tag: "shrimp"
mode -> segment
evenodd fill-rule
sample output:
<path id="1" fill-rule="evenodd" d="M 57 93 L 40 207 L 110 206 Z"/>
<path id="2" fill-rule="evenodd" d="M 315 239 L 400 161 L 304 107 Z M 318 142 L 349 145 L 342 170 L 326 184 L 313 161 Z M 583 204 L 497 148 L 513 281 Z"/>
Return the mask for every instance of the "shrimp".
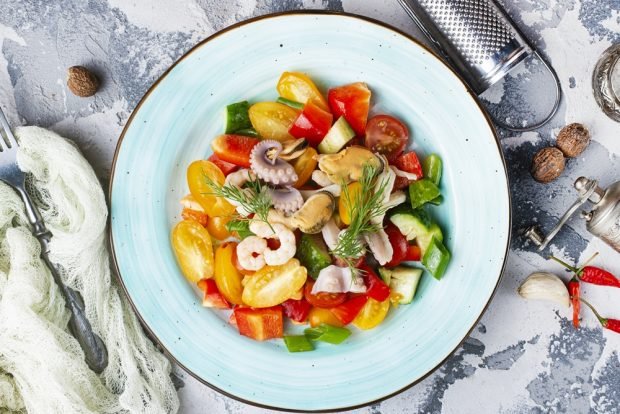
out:
<path id="1" fill-rule="evenodd" d="M 252 220 L 249 227 L 254 234 L 260 237 L 274 239 L 278 239 L 281 245 L 276 249 L 272 249 L 267 246 L 262 253 L 266 264 L 271 265 L 280 265 L 284 264 L 289 260 L 294 257 L 296 250 L 296 241 L 294 233 L 290 229 L 284 225 L 279 223 L 270 224 L 262 221 Z"/>
<path id="2" fill-rule="evenodd" d="M 246 269 L 256 271 L 264 267 L 266 264 L 264 253 L 267 248 L 267 243 L 265 239 L 255 236 L 248 236 L 238 244 L 236 253 L 241 266 Z"/>
<path id="3" fill-rule="evenodd" d="M 246 169 L 242 169 L 228 175 L 225 180 L 224 185 L 227 186 L 233 186 L 238 188 L 245 192 L 250 191 L 246 189 L 242 189 L 243 185 L 251 180 L 255 180 L 256 176 L 252 170 Z M 242 216 L 247 217 L 251 212 L 242 207 L 239 202 L 226 198 L 229 203 L 236 207 L 237 212 Z"/>

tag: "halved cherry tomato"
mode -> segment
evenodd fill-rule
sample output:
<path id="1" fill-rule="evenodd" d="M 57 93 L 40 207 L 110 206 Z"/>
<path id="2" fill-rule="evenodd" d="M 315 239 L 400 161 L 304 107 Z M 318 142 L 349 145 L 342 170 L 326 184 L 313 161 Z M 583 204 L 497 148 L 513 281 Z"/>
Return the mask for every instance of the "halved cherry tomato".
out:
<path id="1" fill-rule="evenodd" d="M 212 154 L 208 159 L 208 161 L 210 161 L 220 168 L 224 175 L 226 176 L 235 171 L 240 167 L 234 164 L 223 160 L 219 158 L 216 154 Z"/>
<path id="2" fill-rule="evenodd" d="M 343 325 L 340 321 L 329 309 L 317 307 L 312 307 L 309 314 L 308 319 L 311 327 L 316 327 L 322 324 L 326 324 L 338 327 L 342 327 Z"/>
<path id="3" fill-rule="evenodd" d="M 373 269 L 369 267 L 366 263 L 362 263 L 358 268 L 363 271 L 362 275 L 365 284 L 367 288 L 366 295 L 370 298 L 374 299 L 378 301 L 383 301 L 387 299 L 390 295 L 390 289 L 386 283 L 381 279 L 378 276 Z"/>
<path id="4" fill-rule="evenodd" d="M 259 270 L 254 275 L 249 276 L 249 280 L 244 287 L 242 297 L 244 303 L 255 308 L 264 308 L 278 305 L 285 301 L 295 294 L 304 284 L 307 278 L 307 271 L 305 267 L 301 266 L 297 259 L 290 259 L 286 264 L 278 266 L 266 266 Z"/>
<path id="5" fill-rule="evenodd" d="M 251 338 L 260 341 L 276 338 L 281 338 L 283 335 L 283 315 L 281 306 L 276 306 L 268 308 L 255 309 L 244 307 L 236 307 L 234 310 L 236 324 L 240 334 Z"/>
<path id="6" fill-rule="evenodd" d="M 250 155 L 252 150 L 260 141 L 255 138 L 239 135 L 225 134 L 217 137 L 212 141 L 211 145 L 215 154 L 220 159 L 238 166 L 246 168 L 250 168 Z"/>
<path id="7" fill-rule="evenodd" d="M 282 303 L 283 311 L 285 316 L 296 322 L 302 323 L 306 321 L 310 311 L 311 305 L 303 298 L 299 300 L 289 299 Z"/>
<path id="8" fill-rule="evenodd" d="M 329 109 L 325 99 L 311 79 L 305 74 L 298 72 L 284 72 L 279 79 L 277 86 L 277 91 L 281 97 L 288 99 L 304 104 L 308 102 L 313 102 L 321 108 L 325 110 Z"/>
<path id="9" fill-rule="evenodd" d="M 342 222 L 348 226 L 351 222 L 351 213 L 355 205 L 361 191 L 362 187 L 360 183 L 356 181 L 356 182 L 349 183 L 347 187 L 348 201 L 343 192 L 339 198 L 338 208 L 339 216 Z M 348 205 L 350 201 L 351 205 Z"/>
<path id="10" fill-rule="evenodd" d="M 298 111 L 286 105 L 274 102 L 260 102 L 251 106 L 249 110 L 249 115 L 252 125 L 259 135 L 265 139 L 272 139 L 280 141 L 286 141 L 294 138 L 288 132 L 295 121 L 299 113 Z"/>
<path id="11" fill-rule="evenodd" d="M 211 238 L 207 230 L 197 222 L 193 220 L 183 220 L 174 227 L 171 234 L 171 238 L 172 246 L 180 268 L 185 277 L 192 283 L 196 283 L 202 279 L 207 279 L 213 277 L 214 267 L 214 258 Z"/>
<path id="12" fill-rule="evenodd" d="M 328 293 L 322 292 L 315 294 L 312 293 L 312 288 L 314 284 L 314 280 L 308 280 L 305 286 L 304 291 L 304 295 L 307 301 L 312 305 L 316 307 L 323 308 L 331 308 L 335 306 L 339 305 L 345 302 L 347 296 L 346 293 Z"/>
<path id="13" fill-rule="evenodd" d="M 209 217 L 222 216 L 231 216 L 235 211 L 235 207 L 222 197 L 216 196 L 205 178 L 209 178 L 211 181 L 220 186 L 224 184 L 225 177 L 221 170 L 212 162 L 205 160 L 199 160 L 190 164 L 187 171 L 187 179 L 189 188 L 192 196 L 202 207 Z"/>
<path id="14" fill-rule="evenodd" d="M 369 298 L 365 295 L 361 295 L 353 297 L 347 301 L 329 310 L 339 319 L 342 324 L 346 325 L 352 322 L 357 316 L 366 303 Z"/>
<path id="15" fill-rule="evenodd" d="M 389 300 L 379 301 L 369 298 L 353 321 L 353 325 L 360 329 L 366 330 L 374 328 L 384 320 L 389 310 L 390 302 Z"/>
<path id="16" fill-rule="evenodd" d="M 313 172 L 316 168 L 318 162 L 316 158 L 317 158 L 318 154 L 316 150 L 312 147 L 308 147 L 301 156 L 291 162 L 292 165 L 298 177 L 298 179 L 293 186 L 295 188 L 300 188 L 309 181 L 311 177 Z"/>
<path id="17" fill-rule="evenodd" d="M 395 160 L 394 164 L 397 168 L 406 172 L 411 173 L 417 175 L 418 179 L 423 178 L 423 172 L 421 164 L 417 155 L 414 151 L 412 151 L 401 155 Z"/>
<path id="18" fill-rule="evenodd" d="M 219 290 L 228 302 L 237 305 L 243 305 L 242 295 L 244 288 L 241 282 L 243 276 L 238 272 L 234 265 L 233 259 L 233 255 L 236 250 L 237 243 L 231 242 L 227 242 L 219 246 L 215 252 L 215 263 L 214 278 Z"/>
<path id="19" fill-rule="evenodd" d="M 402 190 L 408 187 L 410 183 L 410 181 L 405 177 L 400 176 L 396 176 L 396 177 L 392 191 L 392 192 Z"/>
<path id="20" fill-rule="evenodd" d="M 421 250 L 419 246 L 415 245 L 409 245 L 405 259 L 405 261 L 420 261 L 421 259 Z"/>
<path id="21" fill-rule="evenodd" d="M 204 293 L 202 304 L 205 307 L 211 307 L 219 309 L 230 309 L 230 305 L 218 289 L 216 283 L 213 279 L 201 279 L 197 285 Z"/>
<path id="22" fill-rule="evenodd" d="M 305 106 L 289 130 L 289 133 L 296 138 L 305 138 L 311 146 L 318 146 L 331 127 L 332 125 L 333 117 L 331 113 L 323 109 L 310 100 Z"/>
<path id="23" fill-rule="evenodd" d="M 403 152 L 409 138 L 409 132 L 405 125 L 401 123 L 398 119 L 388 115 L 377 115 L 370 119 L 366 127 L 366 131 L 365 146 L 374 152 L 378 152 L 386 156 L 391 163 Z"/>
<path id="24" fill-rule="evenodd" d="M 332 113 L 336 118 L 343 116 L 358 136 L 363 136 L 365 132 L 369 109 L 370 104 L 371 92 L 367 85 L 361 82 L 350 84 L 330 89 L 328 92 L 328 101 Z"/>
<path id="25" fill-rule="evenodd" d="M 231 216 L 218 216 L 214 217 L 210 217 L 208 221 L 207 228 L 211 236 L 218 240 L 222 240 L 226 239 L 231 236 L 231 234 L 226 227 L 227 223 L 231 220 Z"/>
<path id="26" fill-rule="evenodd" d="M 181 217 L 185 220 L 193 220 L 197 222 L 204 227 L 207 227 L 209 219 L 207 215 L 203 212 L 194 209 L 184 208 L 181 213 Z"/>
<path id="27" fill-rule="evenodd" d="M 409 246 L 407 239 L 393 223 L 389 222 L 385 227 L 385 231 L 388 236 L 389 241 L 392 247 L 393 251 L 392 259 L 386 264 L 386 267 L 394 267 L 398 265 L 405 260 Z"/>

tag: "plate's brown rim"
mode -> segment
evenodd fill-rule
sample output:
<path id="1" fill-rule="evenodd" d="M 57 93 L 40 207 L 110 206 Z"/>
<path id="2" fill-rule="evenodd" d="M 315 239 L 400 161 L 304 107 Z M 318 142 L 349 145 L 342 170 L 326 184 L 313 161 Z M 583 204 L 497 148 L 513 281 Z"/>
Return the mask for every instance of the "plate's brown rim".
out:
<path id="1" fill-rule="evenodd" d="M 375 400 L 347 407 L 336 407 L 332 409 L 308 410 L 293 409 L 267 405 L 252 401 L 236 396 L 209 383 L 179 361 L 162 343 L 157 336 L 146 323 L 138 311 L 126 288 L 118 266 L 114 245 L 112 230 L 110 223 L 110 245 L 114 266 L 118 280 L 132 308 L 143 326 L 167 356 L 198 381 L 218 392 L 228 397 L 247 404 L 262 408 L 288 412 L 315 413 L 327 413 L 361 408 L 384 401 L 401 393 L 424 380 L 444 364 L 464 342 L 469 336 L 488 308 L 496 292 L 505 270 L 510 244 L 512 229 L 512 208 L 510 188 L 505 158 L 499 143 L 497 132 L 489 115 L 480 102 L 477 96 L 460 75 L 448 65 L 431 49 L 408 34 L 388 24 L 372 18 L 351 13 L 322 10 L 300 10 L 280 12 L 254 17 L 234 24 L 214 33 L 198 43 L 190 49 L 168 68 L 152 85 L 141 99 L 130 116 L 119 138 L 113 159 L 109 188 L 110 207 L 113 203 L 112 194 L 117 160 L 125 134 L 129 128 L 134 117 L 142 105 L 163 79 L 173 70 L 175 66 L 209 41 L 223 34 L 256 21 L 292 15 L 333 15 L 357 19 L 380 26 L 404 37 L 423 49 L 447 68 L 457 77 L 479 108 L 494 136 L 498 151 L 503 165 L 508 195 L 508 236 L 501 270 L 496 284 L 483 309 L 462 339 L 448 355 L 434 367 L 425 374 L 408 385 L 392 393 Z"/>

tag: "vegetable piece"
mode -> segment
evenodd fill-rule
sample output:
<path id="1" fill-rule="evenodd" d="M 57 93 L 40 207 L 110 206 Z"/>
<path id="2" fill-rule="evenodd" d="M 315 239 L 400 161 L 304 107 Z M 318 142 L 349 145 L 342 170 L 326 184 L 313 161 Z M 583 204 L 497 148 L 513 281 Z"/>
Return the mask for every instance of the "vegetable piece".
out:
<path id="1" fill-rule="evenodd" d="M 278 97 L 276 101 L 278 103 L 280 103 L 291 107 L 295 109 L 302 110 L 305 104 L 282 97 Z"/>
<path id="2" fill-rule="evenodd" d="M 290 162 L 299 178 L 293 185 L 294 188 L 300 188 L 308 182 L 311 177 L 313 172 L 316 168 L 318 162 L 317 159 L 318 154 L 316 150 L 312 147 L 308 147 L 303 153 L 302 155 Z"/>
<path id="3" fill-rule="evenodd" d="M 390 289 L 386 283 L 378 276 L 373 269 L 364 262 L 363 262 L 357 267 L 362 271 L 361 274 L 364 280 L 367 290 L 366 295 L 370 298 L 374 299 L 381 302 L 387 299 L 390 295 Z"/>
<path id="4" fill-rule="evenodd" d="M 580 285 L 579 281 L 575 275 L 571 279 L 568 284 L 568 289 L 571 302 L 573 309 L 573 324 L 575 328 L 579 328 L 580 322 Z"/>
<path id="5" fill-rule="evenodd" d="M 338 209 L 340 219 L 344 225 L 350 225 L 353 211 L 356 205 L 356 201 L 360 199 L 361 195 L 362 187 L 360 183 L 356 181 L 348 184 L 347 189 L 348 193 L 348 197 L 342 196 L 339 198 Z"/>
<path id="6" fill-rule="evenodd" d="M 249 229 L 249 220 L 231 220 L 226 223 L 226 228 L 229 232 L 237 237 L 242 240 L 247 237 L 254 235 Z"/>
<path id="7" fill-rule="evenodd" d="M 422 263 L 433 276 L 434 277 L 439 280 L 443 275 L 449 263 L 451 257 L 450 253 L 440 240 L 433 236 L 429 245 L 422 259 Z"/>
<path id="8" fill-rule="evenodd" d="M 409 132 L 405 125 L 397 119 L 388 115 L 377 115 L 370 119 L 366 127 L 365 146 L 373 151 L 385 155 L 390 162 L 394 162 L 402 153 L 409 140 Z"/>
<path id="9" fill-rule="evenodd" d="M 332 125 L 333 118 L 332 114 L 327 111 L 322 109 L 311 101 L 305 104 L 304 108 L 290 128 L 288 133 L 297 138 L 305 138 L 311 146 L 315 147 L 319 145 L 330 129 Z"/>
<path id="10" fill-rule="evenodd" d="M 603 318 L 589 302 L 581 298 L 580 301 L 587 305 L 597 318 L 602 326 L 607 329 L 615 332 L 620 333 L 620 320 L 607 318 Z"/>
<path id="11" fill-rule="evenodd" d="M 314 306 L 320 308 L 331 308 L 335 306 L 339 305 L 345 302 L 347 296 L 346 293 L 341 292 L 335 293 L 327 293 L 323 292 L 315 294 L 312 293 L 312 289 L 314 285 L 314 281 L 308 280 L 305 286 L 304 291 L 304 296 L 309 303 Z"/>
<path id="12" fill-rule="evenodd" d="M 348 329 L 341 327 L 334 326 L 327 324 L 323 323 L 316 327 L 304 329 L 305 336 L 310 339 L 316 341 L 320 341 L 333 344 L 340 344 L 349 337 L 351 333 Z"/>
<path id="13" fill-rule="evenodd" d="M 207 225 L 207 229 L 212 237 L 218 240 L 223 240 L 231 237 L 231 233 L 227 230 L 227 225 L 230 220 L 230 216 L 221 216 L 217 217 L 213 217 L 209 218 Z"/>
<path id="14" fill-rule="evenodd" d="M 441 179 L 442 171 L 442 159 L 436 154 L 431 154 L 425 158 L 422 164 L 422 169 L 425 177 L 432 181 L 438 187 Z"/>
<path id="15" fill-rule="evenodd" d="M 240 334 L 259 341 L 283 337 L 283 315 L 281 305 L 268 308 L 260 309 L 255 309 L 244 307 L 236 307 L 234 310 L 234 317 Z"/>
<path id="16" fill-rule="evenodd" d="M 286 264 L 278 266 L 266 266 L 259 270 L 250 278 L 243 291 L 242 298 L 244 304 L 257 308 L 262 308 L 269 307 L 280 304 L 296 293 L 304 284 L 307 278 L 307 272 L 305 267 L 301 266 L 297 259 L 290 259 Z"/>
<path id="17" fill-rule="evenodd" d="M 242 129 L 235 132 L 236 135 L 240 135 L 245 136 L 256 138 L 260 138 L 260 136 L 257 131 L 253 128 L 248 128 L 246 129 Z"/>
<path id="18" fill-rule="evenodd" d="M 308 338 L 304 335 L 285 335 L 283 339 L 287 348 L 289 352 L 305 352 L 314 350 L 314 347 Z"/>
<path id="19" fill-rule="evenodd" d="M 208 307 L 220 309 L 230 309 L 230 305 L 218 289 L 216 283 L 213 279 L 201 279 L 197 284 L 198 286 L 204 293 L 202 304 L 204 307 Z"/>
<path id="20" fill-rule="evenodd" d="M 434 205 L 440 205 L 443 201 L 444 199 L 442 195 L 440 195 L 434 199 L 429 201 L 428 203 Z"/>
<path id="21" fill-rule="evenodd" d="M 328 309 L 324 308 L 317 307 L 313 307 L 310 311 L 308 318 L 311 327 L 316 327 L 325 324 L 338 327 L 342 327 L 343 326 L 339 319 Z"/>
<path id="22" fill-rule="evenodd" d="M 409 245 L 408 247 L 407 254 L 405 257 L 405 261 L 420 261 L 422 256 L 421 253 L 421 248 L 417 245 Z"/>
<path id="23" fill-rule="evenodd" d="M 285 316 L 296 322 L 300 323 L 304 323 L 308 318 L 311 309 L 311 305 L 303 297 L 299 300 L 293 299 L 289 299 L 282 303 L 283 311 Z"/>
<path id="24" fill-rule="evenodd" d="M 245 136 L 228 134 L 226 135 L 221 135 L 214 139 L 211 144 L 213 150 L 215 154 L 220 159 L 238 166 L 246 168 L 250 168 L 250 155 L 254 146 L 260 142 L 258 139 Z"/>
<path id="25" fill-rule="evenodd" d="M 390 217 L 390 221 L 395 225 L 406 238 L 409 241 L 415 240 L 420 248 L 420 253 L 422 257 L 427 249 L 432 237 L 436 237 L 439 241 L 443 241 L 443 235 L 438 225 L 431 222 L 429 217 L 425 210 L 421 209 L 412 210 L 406 209 L 397 209 L 394 214 Z"/>
<path id="26" fill-rule="evenodd" d="M 358 136 L 362 136 L 365 134 L 371 95 L 371 91 L 365 83 L 359 82 L 330 89 L 328 93 L 328 98 L 329 106 L 333 115 L 337 117 L 343 116 Z"/>
<path id="27" fill-rule="evenodd" d="M 422 269 L 405 266 L 399 266 L 392 269 L 380 268 L 379 271 L 385 281 L 387 277 L 391 293 L 391 299 L 400 304 L 408 304 L 412 302 L 420 280 L 423 273 Z"/>
<path id="28" fill-rule="evenodd" d="M 361 296 L 356 296 L 341 304 L 330 309 L 333 314 L 338 318 L 343 325 L 346 325 L 352 322 L 357 316 L 368 300 L 368 297 L 365 295 L 359 295 Z"/>
<path id="29" fill-rule="evenodd" d="M 283 142 L 294 139 L 288 132 L 288 131 L 295 121 L 299 112 L 289 106 L 273 102 L 261 102 L 255 104 L 250 107 L 249 112 L 250 119 L 254 128 L 260 136 L 266 139 L 272 139 Z"/>
<path id="30" fill-rule="evenodd" d="M 431 181 L 427 178 L 425 178 L 420 180 L 411 182 L 409 185 L 409 192 L 411 205 L 414 210 L 433 200 L 440 196 L 440 191 L 438 187 Z"/>
<path id="31" fill-rule="evenodd" d="M 372 329 L 379 325 L 385 318 L 389 310 L 390 300 L 378 301 L 372 298 L 368 298 L 368 299 L 355 318 L 352 322 L 354 326 L 360 329 L 367 330 Z"/>
<path id="32" fill-rule="evenodd" d="M 329 130 L 318 146 L 318 150 L 323 154 L 333 154 L 339 152 L 349 141 L 355 137 L 355 132 L 347 122 L 345 118 L 341 115 Z"/>
<path id="33" fill-rule="evenodd" d="M 393 251 L 392 259 L 387 263 L 386 262 L 386 267 L 394 267 L 398 265 L 406 259 L 409 248 L 409 245 L 405 236 L 401 232 L 392 222 L 388 222 L 388 223 L 385 227 L 385 231 L 388 236 L 389 241 Z"/>
<path id="34" fill-rule="evenodd" d="M 568 307 L 570 302 L 569 293 L 563 281 L 556 274 L 545 272 L 536 272 L 529 275 L 519 287 L 517 291 L 519 295 L 526 299 L 536 299 L 553 301 L 558 303 L 563 306 Z"/>
<path id="35" fill-rule="evenodd" d="M 187 208 L 184 208 L 181 213 L 181 217 L 185 220 L 193 220 L 199 223 L 202 227 L 207 227 L 209 223 L 209 218 L 205 213 L 200 211 Z"/>
<path id="36" fill-rule="evenodd" d="M 320 271 L 331 264 L 331 257 L 323 240 L 320 234 L 309 234 L 303 233 L 301 237 L 300 243 L 295 256 L 298 258 L 302 265 L 306 267 L 309 275 L 315 280 L 318 276 Z"/>
<path id="37" fill-rule="evenodd" d="M 219 158 L 216 154 L 212 154 L 207 160 L 215 164 L 223 173 L 226 176 L 235 171 L 239 169 L 239 166 L 223 160 Z"/>
<path id="38" fill-rule="evenodd" d="M 183 274 L 192 284 L 196 283 L 202 279 L 208 279 L 213 276 L 214 268 L 214 258 L 211 238 L 207 230 L 197 222 L 193 220 L 183 220 L 174 227 L 171 234 L 171 240 L 173 249 L 180 268 Z"/>
<path id="39" fill-rule="evenodd" d="M 329 108 L 325 99 L 311 79 L 305 74 L 298 72 L 284 72 L 279 79 L 277 86 L 277 90 L 281 97 L 304 104 L 312 102 L 324 110 L 328 110 Z"/>
<path id="40" fill-rule="evenodd" d="M 214 276 L 217 287 L 228 302 L 237 305 L 243 305 L 242 294 L 244 289 L 241 283 L 243 276 L 236 268 L 234 262 L 234 256 L 236 251 L 237 243 L 231 242 L 227 242 L 219 246 L 215 252 L 215 269 Z"/>
<path id="41" fill-rule="evenodd" d="M 595 266 L 588 266 L 586 265 L 598 255 L 598 252 L 589 258 L 581 268 L 576 268 L 553 256 L 548 257 L 559 263 L 574 273 L 578 277 L 580 281 L 597 285 L 603 286 L 620 287 L 620 280 L 610 272 Z"/>
<path id="42" fill-rule="evenodd" d="M 199 160 L 190 164 L 187 171 L 187 179 L 189 188 L 192 196 L 202 207 L 209 217 L 233 215 L 235 207 L 222 197 L 219 197 L 214 194 L 215 188 L 210 185 L 210 183 L 216 186 L 223 186 L 225 178 L 223 173 L 214 163 L 204 160 Z"/>
<path id="43" fill-rule="evenodd" d="M 253 127 L 252 126 L 248 113 L 250 106 L 247 100 L 231 104 L 226 107 L 226 128 L 225 130 L 226 134 L 230 134 L 235 133 L 240 130 L 248 129 Z"/>
<path id="44" fill-rule="evenodd" d="M 394 165 L 399 169 L 408 173 L 414 174 L 418 177 L 416 178 L 420 179 L 427 175 L 423 172 L 423 168 L 416 153 L 413 151 L 403 154 L 396 158 Z"/>

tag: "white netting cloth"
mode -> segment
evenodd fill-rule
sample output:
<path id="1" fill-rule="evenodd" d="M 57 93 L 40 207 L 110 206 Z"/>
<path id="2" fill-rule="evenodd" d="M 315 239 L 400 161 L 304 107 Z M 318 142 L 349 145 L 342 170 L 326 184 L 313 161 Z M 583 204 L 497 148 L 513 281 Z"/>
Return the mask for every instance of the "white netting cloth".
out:
<path id="1" fill-rule="evenodd" d="M 170 378 L 170 363 L 145 336 L 135 315 L 112 281 L 106 239 L 107 209 L 103 192 L 93 170 L 73 144 L 54 133 L 38 127 L 21 127 L 15 132 L 20 144 L 18 160 L 21 169 L 31 173 L 31 187 L 48 228 L 54 234 L 50 245 L 52 261 L 63 266 L 62 278 L 67 285 L 81 292 L 86 306 L 86 313 L 95 331 L 106 343 L 110 364 L 100 376 L 89 370 L 77 341 L 67 331 L 69 315 L 62 298 L 50 274 L 39 258 L 41 246 L 29 231 L 20 197 L 10 188 L 0 181 L 0 412 L 57 413 L 173 413 L 178 411 L 178 398 Z"/>

